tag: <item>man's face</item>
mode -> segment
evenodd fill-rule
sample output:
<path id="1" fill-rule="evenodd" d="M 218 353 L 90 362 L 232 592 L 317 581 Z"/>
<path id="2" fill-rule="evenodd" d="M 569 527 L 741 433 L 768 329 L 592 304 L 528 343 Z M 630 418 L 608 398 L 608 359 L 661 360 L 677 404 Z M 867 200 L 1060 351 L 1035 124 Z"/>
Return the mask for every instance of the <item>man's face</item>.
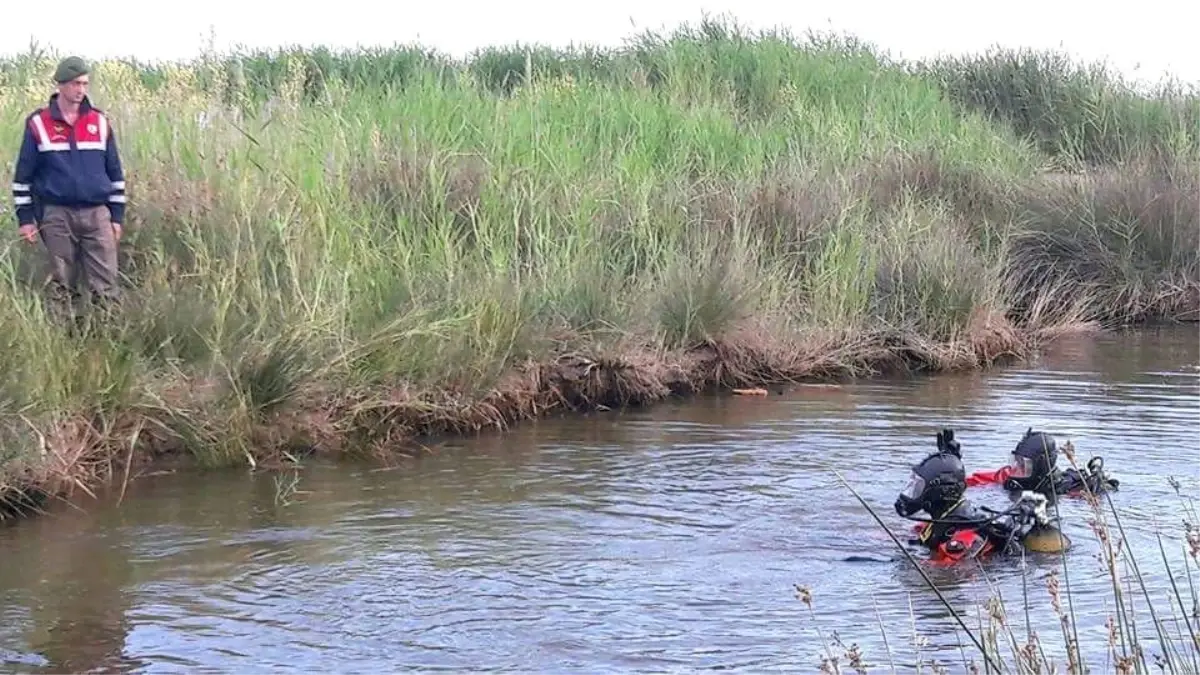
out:
<path id="1" fill-rule="evenodd" d="M 89 77 L 85 74 L 67 82 L 58 84 L 58 92 L 62 98 L 74 104 L 80 104 L 88 93 L 89 81 Z"/>

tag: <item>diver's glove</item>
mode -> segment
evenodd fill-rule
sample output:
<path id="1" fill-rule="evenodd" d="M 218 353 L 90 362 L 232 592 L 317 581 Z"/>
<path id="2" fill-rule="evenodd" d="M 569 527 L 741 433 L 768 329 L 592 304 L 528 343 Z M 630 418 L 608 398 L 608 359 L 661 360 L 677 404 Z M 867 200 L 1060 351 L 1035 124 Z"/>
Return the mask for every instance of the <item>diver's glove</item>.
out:
<path id="1" fill-rule="evenodd" d="M 982 525 L 981 529 L 990 537 L 1003 540 L 1009 538 L 1015 530 L 1019 529 L 1019 524 L 1012 516 L 1007 518 L 998 518 Z"/>
<path id="2" fill-rule="evenodd" d="M 1050 520 L 1046 510 L 1048 500 L 1045 495 L 1032 491 L 1027 491 L 1022 494 L 1018 504 L 1023 518 L 1033 522 L 1037 526 L 1044 527 L 1050 524 Z"/>
<path id="3" fill-rule="evenodd" d="M 1103 468 L 1103 458 L 1099 456 L 1094 456 L 1088 462 L 1086 466 L 1090 479 L 1089 486 L 1092 487 L 1093 492 L 1098 492 L 1103 490 L 1116 491 L 1119 487 L 1119 481 L 1106 475 Z"/>
<path id="4" fill-rule="evenodd" d="M 951 454 L 961 459 L 961 448 L 959 443 L 954 437 L 954 433 L 953 429 L 946 428 L 937 433 L 937 446 L 940 452 Z"/>
<path id="5" fill-rule="evenodd" d="M 1103 467 L 1103 459 L 1097 456 L 1092 458 L 1087 464 L 1085 471 L 1072 468 L 1066 470 L 1056 485 L 1056 492 L 1062 494 L 1075 492 L 1086 488 L 1089 492 L 1096 493 L 1108 491 L 1115 491 L 1119 489 L 1119 481 L 1105 474 Z"/>

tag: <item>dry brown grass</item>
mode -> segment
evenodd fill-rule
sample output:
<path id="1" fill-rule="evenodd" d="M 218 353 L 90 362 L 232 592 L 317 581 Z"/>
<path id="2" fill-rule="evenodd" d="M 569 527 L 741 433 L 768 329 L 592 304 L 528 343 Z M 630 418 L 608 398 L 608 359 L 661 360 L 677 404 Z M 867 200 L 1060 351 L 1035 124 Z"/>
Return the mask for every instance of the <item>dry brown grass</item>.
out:
<path id="1" fill-rule="evenodd" d="M 1009 286 L 1019 310 L 1030 315 L 1057 317 L 1080 315 L 1087 320 L 1126 323 L 1149 319 L 1200 320 L 1200 174 L 1193 166 L 1146 161 L 1117 167 L 1101 168 L 1081 174 L 1047 174 L 1021 186 L 1012 211 L 1021 225 L 1010 245 Z"/>

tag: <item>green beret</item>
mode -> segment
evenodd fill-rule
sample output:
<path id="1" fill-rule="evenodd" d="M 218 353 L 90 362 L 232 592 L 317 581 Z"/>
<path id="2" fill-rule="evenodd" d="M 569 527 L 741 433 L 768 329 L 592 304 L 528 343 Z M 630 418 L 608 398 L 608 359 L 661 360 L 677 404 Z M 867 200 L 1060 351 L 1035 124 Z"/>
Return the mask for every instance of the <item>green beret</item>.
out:
<path id="1" fill-rule="evenodd" d="M 55 81 L 59 83 L 65 83 L 89 72 L 89 68 L 83 59 L 77 56 L 71 56 L 64 59 L 58 64 L 54 77 Z"/>

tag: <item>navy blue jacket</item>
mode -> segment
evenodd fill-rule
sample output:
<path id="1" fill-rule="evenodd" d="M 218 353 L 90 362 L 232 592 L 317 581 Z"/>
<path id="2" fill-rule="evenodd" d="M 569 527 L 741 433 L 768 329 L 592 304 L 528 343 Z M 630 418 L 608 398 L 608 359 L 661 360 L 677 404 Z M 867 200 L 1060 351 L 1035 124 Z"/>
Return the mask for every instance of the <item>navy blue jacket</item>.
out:
<path id="1" fill-rule="evenodd" d="M 85 97 L 80 107 L 78 118 L 73 126 L 66 122 L 59 107 L 57 93 L 50 97 L 48 105 L 33 112 L 26 118 L 23 138 L 13 178 L 12 191 L 18 225 L 34 224 L 45 205 L 78 206 L 108 205 L 113 223 L 123 223 L 126 201 L 124 176 L 115 138 L 106 116 Z"/>

